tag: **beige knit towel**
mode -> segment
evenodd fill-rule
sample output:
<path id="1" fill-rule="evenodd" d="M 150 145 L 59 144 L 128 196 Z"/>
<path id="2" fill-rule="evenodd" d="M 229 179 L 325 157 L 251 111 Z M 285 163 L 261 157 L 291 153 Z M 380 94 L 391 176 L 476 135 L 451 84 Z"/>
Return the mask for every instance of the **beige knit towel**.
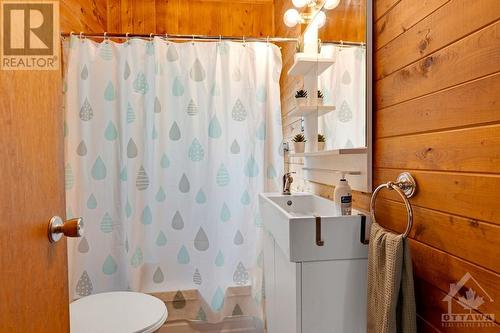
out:
<path id="1" fill-rule="evenodd" d="M 386 231 L 376 223 L 372 223 L 370 235 L 368 263 L 368 333 L 416 333 L 416 312 L 411 257 L 406 239 L 401 235 L 397 235 Z"/>

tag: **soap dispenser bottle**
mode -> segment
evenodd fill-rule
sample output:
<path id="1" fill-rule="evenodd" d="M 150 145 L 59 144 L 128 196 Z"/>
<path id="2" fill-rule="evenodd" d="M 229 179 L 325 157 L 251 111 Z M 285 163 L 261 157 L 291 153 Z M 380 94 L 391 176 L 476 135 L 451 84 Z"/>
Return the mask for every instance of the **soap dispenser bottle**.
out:
<path id="1" fill-rule="evenodd" d="M 343 172 L 340 180 L 334 191 L 334 201 L 337 206 L 340 209 L 341 215 L 351 215 L 352 203 L 352 192 L 348 182 L 345 178 L 345 174 Z"/>

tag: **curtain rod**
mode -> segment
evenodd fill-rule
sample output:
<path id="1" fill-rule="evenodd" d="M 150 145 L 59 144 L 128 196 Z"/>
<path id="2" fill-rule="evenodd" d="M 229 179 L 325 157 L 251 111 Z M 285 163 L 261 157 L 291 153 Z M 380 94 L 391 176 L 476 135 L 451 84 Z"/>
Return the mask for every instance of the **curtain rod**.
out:
<path id="1" fill-rule="evenodd" d="M 158 34 L 154 33 L 148 34 L 124 33 L 84 33 L 62 32 L 60 36 L 64 37 L 75 36 L 95 38 L 116 38 L 120 39 L 133 38 L 146 38 L 161 37 L 170 40 L 194 40 L 217 41 L 226 40 L 248 42 L 260 41 L 269 42 L 297 42 L 298 38 L 274 37 L 250 37 L 220 36 L 197 35 L 177 34 Z"/>
<path id="2" fill-rule="evenodd" d="M 84 33 L 62 32 L 61 37 L 68 37 L 72 35 L 83 37 L 98 38 L 116 38 L 120 39 L 133 38 L 145 38 L 160 37 L 171 40 L 195 40 L 216 41 L 225 40 L 246 42 L 244 41 L 253 42 L 259 41 L 262 42 L 297 42 L 299 38 L 277 37 L 252 37 L 218 36 L 198 35 L 176 34 L 157 34 L 153 33 L 149 34 L 136 34 L 128 33 L 124 34 L 120 33 Z M 344 41 L 341 40 L 337 41 L 320 41 L 324 44 L 333 44 L 349 46 L 366 46 L 365 42 Z"/>

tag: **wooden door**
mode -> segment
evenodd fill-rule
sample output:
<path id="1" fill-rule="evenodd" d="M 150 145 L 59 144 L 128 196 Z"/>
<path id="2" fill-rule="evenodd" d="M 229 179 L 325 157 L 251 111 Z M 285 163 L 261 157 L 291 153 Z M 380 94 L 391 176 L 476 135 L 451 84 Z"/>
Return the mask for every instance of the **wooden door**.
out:
<path id="1" fill-rule="evenodd" d="M 64 216 L 64 206 L 63 125 L 60 104 L 61 79 L 60 71 L 8 71 L 0 70 L 0 248 L 0 332 L 20 333 L 31 332 L 47 332 L 54 333 L 69 332 L 69 308 L 66 242 L 65 238 L 54 244 L 49 243 L 47 232 L 48 221 L 54 215 Z"/>

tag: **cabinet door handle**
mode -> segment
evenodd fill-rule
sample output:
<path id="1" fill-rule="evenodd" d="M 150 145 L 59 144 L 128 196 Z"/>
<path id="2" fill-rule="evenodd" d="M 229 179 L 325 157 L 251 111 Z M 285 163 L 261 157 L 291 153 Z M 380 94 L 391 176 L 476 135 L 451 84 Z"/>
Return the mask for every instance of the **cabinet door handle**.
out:
<path id="1" fill-rule="evenodd" d="M 316 224 L 316 245 L 319 246 L 324 246 L 324 241 L 322 240 L 321 231 L 321 217 L 319 216 L 315 216 Z"/>

